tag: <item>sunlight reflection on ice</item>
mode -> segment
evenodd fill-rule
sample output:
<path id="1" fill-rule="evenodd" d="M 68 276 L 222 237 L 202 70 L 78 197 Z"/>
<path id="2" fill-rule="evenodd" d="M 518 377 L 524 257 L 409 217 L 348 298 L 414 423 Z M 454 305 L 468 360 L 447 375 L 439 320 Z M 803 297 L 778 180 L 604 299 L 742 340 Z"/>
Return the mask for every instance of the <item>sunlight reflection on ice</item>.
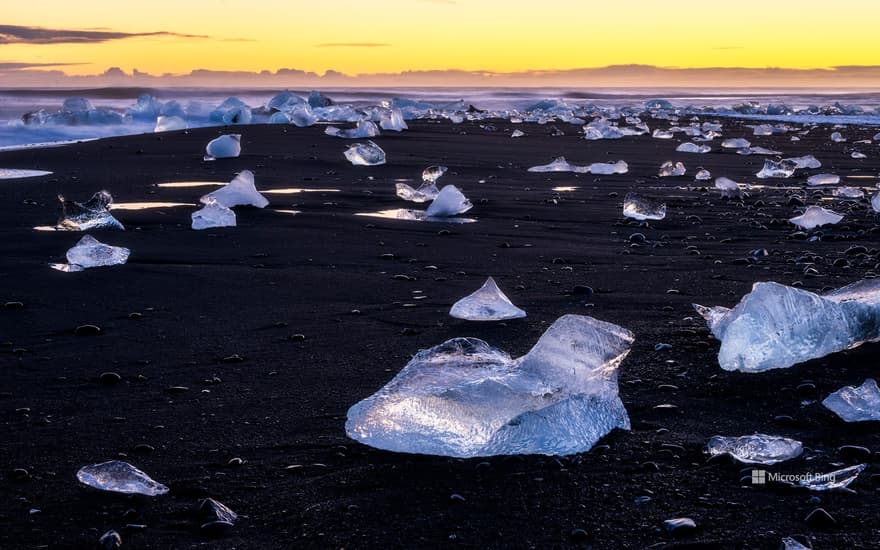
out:
<path id="1" fill-rule="evenodd" d="M 368 212 L 356 213 L 357 216 L 374 217 L 386 219 L 394 219 L 412 221 L 421 221 L 445 223 L 458 224 L 473 223 L 478 220 L 471 218 L 445 217 L 428 217 L 425 212 L 420 210 L 398 209 L 391 209 L 372 212 Z"/>

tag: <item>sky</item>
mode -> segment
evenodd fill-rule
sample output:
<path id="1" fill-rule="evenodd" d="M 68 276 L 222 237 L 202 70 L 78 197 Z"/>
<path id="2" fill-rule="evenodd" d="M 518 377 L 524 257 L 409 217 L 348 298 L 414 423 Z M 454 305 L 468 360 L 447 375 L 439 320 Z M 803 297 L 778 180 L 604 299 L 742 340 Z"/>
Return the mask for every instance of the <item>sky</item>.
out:
<path id="1" fill-rule="evenodd" d="M 741 0 L 715 3 L 709 0 L 538 0 L 156 0 L 131 4 L 110 0 L 48 0 L 4 1 L 0 23 L 0 68 L 8 80 L 21 71 L 60 70 L 69 75 L 95 75 L 112 67 L 155 74 L 183 74 L 198 69 L 253 72 L 291 68 L 322 74 L 329 69 L 352 75 L 358 74 L 456 70 L 475 72 L 509 73 L 565 70 L 634 64 L 682 68 L 730 67 L 807 69 L 880 64 L 876 53 L 876 26 L 880 18 L 880 3 L 866 0 Z"/>

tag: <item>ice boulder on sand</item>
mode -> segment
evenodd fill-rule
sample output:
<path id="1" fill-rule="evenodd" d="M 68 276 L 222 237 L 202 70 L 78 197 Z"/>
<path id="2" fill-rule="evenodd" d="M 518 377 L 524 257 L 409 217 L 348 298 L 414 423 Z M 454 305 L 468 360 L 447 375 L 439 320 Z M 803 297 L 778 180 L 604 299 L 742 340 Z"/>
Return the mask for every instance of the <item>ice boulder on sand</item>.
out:
<path id="1" fill-rule="evenodd" d="M 807 183 L 809 186 L 836 185 L 840 183 L 840 176 L 835 174 L 816 174 L 811 176 L 807 178 Z"/>
<path id="2" fill-rule="evenodd" d="M 223 158 L 234 158 L 239 156 L 241 152 L 241 146 L 240 142 L 241 138 L 241 134 L 227 134 L 219 137 L 209 142 L 206 147 L 206 151 L 205 160 L 213 160 Z"/>
<path id="3" fill-rule="evenodd" d="M 795 458 L 801 455 L 803 451 L 802 442 L 784 437 L 760 434 L 755 434 L 739 437 L 714 436 L 708 441 L 706 451 L 710 456 L 729 455 L 739 462 L 750 464 L 772 465 L 784 461 Z"/>
<path id="4" fill-rule="evenodd" d="M 76 476 L 81 483 L 99 490 L 128 494 L 137 494 L 149 496 L 156 496 L 168 493 L 169 488 L 155 481 L 142 471 L 123 461 L 114 460 L 107 462 L 85 466 L 78 470 Z"/>
<path id="5" fill-rule="evenodd" d="M 705 181 L 711 179 L 712 176 L 710 171 L 705 169 L 706 168 L 699 167 L 697 172 L 695 176 L 695 181 Z"/>
<path id="6" fill-rule="evenodd" d="M 87 201 L 83 203 L 67 200 L 61 195 L 57 196 L 62 206 L 62 212 L 56 226 L 56 230 L 73 231 L 86 231 L 94 229 L 124 229 L 123 225 L 111 214 L 109 210 L 113 200 L 111 194 L 103 190 L 96 193 Z"/>
<path id="7" fill-rule="evenodd" d="M 351 164 L 357 166 L 372 166 L 385 164 L 386 160 L 386 156 L 384 150 L 372 141 L 368 141 L 365 143 L 357 143 L 350 146 L 343 154 Z"/>
<path id="8" fill-rule="evenodd" d="M 719 177 L 715 179 L 715 188 L 720 190 L 722 198 L 740 198 L 742 195 L 742 191 L 738 183 L 726 177 Z"/>
<path id="9" fill-rule="evenodd" d="M 477 338 L 456 338 L 416 354 L 403 370 L 382 389 L 349 409 L 346 430 L 349 437 L 373 447 L 399 452 L 461 457 L 522 454 L 566 455 L 588 451 L 602 437 L 615 428 L 630 429 L 629 417 L 618 395 L 617 368 L 628 353 L 633 340 L 633 334 L 624 328 L 586 316 L 566 315 L 554 322 L 525 356 L 515 359 Z"/>
<path id="10" fill-rule="evenodd" d="M 807 155 L 799 157 L 795 157 L 783 159 L 783 161 L 790 161 L 795 163 L 797 169 L 814 169 L 821 168 L 822 164 L 815 156 L 811 155 Z"/>
<path id="11" fill-rule="evenodd" d="M 779 368 L 783 368 L 880 339 L 880 278 L 860 281 L 822 295 L 772 282 L 759 282 L 734 308 L 694 306 L 707 322 L 709 329 L 722 342 L 717 361 L 724 370 L 754 373 Z"/>
<path id="12" fill-rule="evenodd" d="M 866 379 L 860 387 L 846 386 L 831 394 L 822 401 L 822 405 L 836 414 L 842 419 L 847 422 L 880 421 L 880 389 L 874 379 Z"/>
<path id="13" fill-rule="evenodd" d="M 52 266 L 64 271 L 78 271 L 82 269 L 125 264 L 131 252 L 128 248 L 107 245 L 98 241 L 90 235 L 85 235 L 78 241 L 76 245 L 68 250 L 66 254 L 69 266 Z"/>
<path id="14" fill-rule="evenodd" d="M 731 138 L 725 140 L 721 143 L 722 148 L 731 149 L 741 149 L 750 147 L 751 143 L 747 140 L 743 138 Z"/>
<path id="15" fill-rule="evenodd" d="M 676 149 L 677 152 L 703 154 L 711 152 L 711 147 L 706 145 L 698 145 L 694 143 L 690 142 L 685 142 L 678 146 Z"/>
<path id="16" fill-rule="evenodd" d="M 388 114 L 382 116 L 380 122 L 380 126 L 383 130 L 400 132 L 409 128 L 404 119 L 402 112 L 398 109 L 390 109 Z"/>
<path id="17" fill-rule="evenodd" d="M 584 167 L 574 167 L 576 173 L 588 173 L 596 175 L 604 175 L 625 174 L 629 171 L 627 162 L 620 160 L 613 163 L 593 163 Z"/>
<path id="18" fill-rule="evenodd" d="M 876 213 L 880 213 L 880 191 L 873 196 L 871 200 L 871 204 L 873 209 Z"/>
<path id="19" fill-rule="evenodd" d="M 188 126 L 186 121 L 182 118 L 178 116 L 157 116 L 156 124 L 153 131 L 156 133 L 181 130 L 185 130 Z"/>
<path id="20" fill-rule="evenodd" d="M 448 168 L 445 166 L 432 165 L 424 169 L 422 173 L 422 181 L 428 183 L 434 183 L 447 172 Z"/>
<path id="21" fill-rule="evenodd" d="M 192 222 L 191 228 L 195 230 L 200 230 L 217 227 L 232 227 L 236 226 L 236 217 L 234 212 L 230 209 L 217 202 L 213 196 L 207 199 L 203 208 L 191 214 Z"/>
<path id="22" fill-rule="evenodd" d="M 788 178 L 792 176 L 797 168 L 797 163 L 790 160 L 773 161 L 768 159 L 764 161 L 764 167 L 756 174 L 758 178 L 764 179 L 769 178 Z"/>
<path id="23" fill-rule="evenodd" d="M 460 319 L 475 321 L 496 321 L 520 318 L 526 317 L 526 312 L 513 304 L 509 299 L 498 287 L 493 278 L 489 277 L 483 285 L 475 292 L 457 301 L 450 310 L 450 316 Z"/>
<path id="24" fill-rule="evenodd" d="M 843 216 L 833 211 L 817 206 L 809 206 L 803 214 L 789 219 L 790 222 L 799 227 L 809 230 L 825 225 L 832 225 L 841 221 Z"/>
<path id="25" fill-rule="evenodd" d="M 633 192 L 630 192 L 625 196 L 623 208 L 623 216 L 639 220 L 661 220 L 665 218 L 667 208 L 665 203 L 644 197 Z"/>
<path id="26" fill-rule="evenodd" d="M 263 208 L 269 204 L 268 200 L 256 190 L 254 175 L 250 170 L 245 170 L 240 173 L 229 183 L 217 190 L 205 195 L 200 198 L 200 202 L 207 205 L 212 199 L 218 204 L 228 208 L 241 205 L 246 206 L 254 206 L 258 208 Z"/>
<path id="27" fill-rule="evenodd" d="M 431 201 L 435 199 L 439 193 L 439 191 L 435 183 L 430 182 L 421 184 L 417 190 L 405 183 L 396 183 L 396 195 L 401 199 L 417 203 L 421 203 Z"/>
<path id="28" fill-rule="evenodd" d="M 466 198 L 458 188 L 453 185 L 446 185 L 440 191 L 436 197 L 426 210 L 426 216 L 431 217 L 440 218 L 453 216 L 467 211 L 471 209 L 472 205 L 471 201 Z"/>
<path id="29" fill-rule="evenodd" d="M 661 166 L 659 172 L 659 177 L 664 177 L 683 176 L 686 172 L 686 168 L 683 163 L 679 162 L 666 161 Z"/>
<path id="30" fill-rule="evenodd" d="M 347 139 L 352 139 L 374 137 L 380 134 L 378 127 L 372 121 L 366 120 L 360 120 L 355 128 L 344 130 L 334 126 L 328 126 L 325 130 L 325 134 L 336 137 Z"/>

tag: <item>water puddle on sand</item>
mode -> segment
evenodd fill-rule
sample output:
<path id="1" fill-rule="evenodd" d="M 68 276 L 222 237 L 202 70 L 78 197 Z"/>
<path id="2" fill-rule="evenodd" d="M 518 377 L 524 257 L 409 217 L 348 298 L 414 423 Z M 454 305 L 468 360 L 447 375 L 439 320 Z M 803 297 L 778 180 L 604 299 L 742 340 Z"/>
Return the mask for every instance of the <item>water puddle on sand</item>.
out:
<path id="1" fill-rule="evenodd" d="M 110 210 L 142 210 L 154 208 L 167 208 L 183 206 L 188 206 L 192 207 L 198 205 L 191 203 L 167 202 L 128 202 L 126 203 L 114 203 L 110 205 Z"/>
<path id="2" fill-rule="evenodd" d="M 411 221 L 419 221 L 443 223 L 458 224 L 473 223 L 478 220 L 471 218 L 445 217 L 428 217 L 425 211 L 404 209 L 392 209 L 373 212 L 356 213 L 355 216 L 373 217 L 385 219 L 391 219 Z"/>
<path id="3" fill-rule="evenodd" d="M 157 187 L 168 188 L 189 188 L 193 187 L 214 186 L 222 186 L 227 184 L 229 182 L 208 182 L 188 181 L 183 182 L 172 182 L 162 183 L 156 184 Z"/>
<path id="4" fill-rule="evenodd" d="M 259 193 L 268 194 L 294 194 L 315 192 L 322 193 L 320 192 L 331 193 L 340 192 L 340 189 L 328 188 L 284 188 L 280 189 L 262 190 Z"/>
<path id="5" fill-rule="evenodd" d="M 0 179 L 15 179 L 44 176 L 52 174 L 51 171 L 20 169 L 0 168 Z"/>

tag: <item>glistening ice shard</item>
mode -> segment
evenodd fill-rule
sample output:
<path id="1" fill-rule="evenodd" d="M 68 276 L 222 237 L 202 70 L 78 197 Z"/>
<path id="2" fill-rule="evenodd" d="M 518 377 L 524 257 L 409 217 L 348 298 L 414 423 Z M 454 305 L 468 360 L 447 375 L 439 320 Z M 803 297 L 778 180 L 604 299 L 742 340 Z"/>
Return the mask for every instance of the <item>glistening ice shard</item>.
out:
<path id="1" fill-rule="evenodd" d="M 754 434 L 738 437 L 713 436 L 707 443 L 707 453 L 712 456 L 728 454 L 738 461 L 747 464 L 754 464 L 771 465 L 800 456 L 803 451 L 801 442 L 784 437 L 760 434 Z"/>
<path id="2" fill-rule="evenodd" d="M 111 246 L 100 242 L 95 239 L 90 235 L 85 235 L 80 239 L 76 245 L 67 251 L 66 258 L 71 265 L 83 268 L 88 268 L 117 265 L 126 263 L 131 251 L 127 248 Z"/>
<path id="3" fill-rule="evenodd" d="M 833 211 L 817 206 L 809 206 L 802 215 L 794 217 L 788 220 L 793 224 L 804 229 L 813 229 L 825 225 L 831 225 L 836 224 L 842 220 L 843 216 Z"/>
<path id="4" fill-rule="evenodd" d="M 623 214 L 626 217 L 638 220 L 661 220 L 665 218 L 667 208 L 666 204 L 637 194 L 633 192 L 629 192 L 624 199 Z"/>
<path id="5" fill-rule="evenodd" d="M 254 175 L 250 170 L 245 170 L 240 173 L 229 183 L 217 190 L 205 195 L 200 198 L 200 202 L 207 204 L 213 199 L 218 204 L 225 207 L 230 208 L 241 205 L 263 208 L 269 204 L 268 200 L 256 190 Z"/>
<path id="6" fill-rule="evenodd" d="M 880 421 L 880 389 L 874 379 L 866 379 L 860 387 L 846 386 L 828 396 L 821 404 L 835 413 L 842 419 L 847 422 Z"/>
<path id="7" fill-rule="evenodd" d="M 191 228 L 195 230 L 200 230 L 217 227 L 232 227 L 236 226 L 236 218 L 235 214 L 231 209 L 219 204 L 215 198 L 209 196 L 203 208 L 191 214 L 192 222 Z"/>
<path id="8" fill-rule="evenodd" d="M 695 304 L 695 309 L 706 319 L 709 329 L 721 342 L 718 358 L 720 367 L 728 371 L 759 372 L 779 368 L 786 368 L 799 363 L 858 346 L 864 343 L 880 340 L 880 279 L 866 279 L 822 295 L 772 282 L 760 282 L 732 309 L 717 306 L 710 308 Z"/>
<path id="9" fill-rule="evenodd" d="M 458 188 L 453 185 L 446 185 L 440 191 L 436 197 L 426 210 L 426 216 L 431 217 L 439 218 L 452 216 L 469 211 L 472 207 L 472 203 L 461 192 Z"/>
<path id="10" fill-rule="evenodd" d="M 168 487 L 155 481 L 142 471 L 123 461 L 115 460 L 86 466 L 79 469 L 76 475 L 79 482 L 94 488 L 105 491 L 129 494 L 140 494 L 150 496 L 162 495 L 169 491 Z"/>
<path id="11" fill-rule="evenodd" d="M 450 316 L 461 319 L 475 321 L 496 321 L 526 317 L 526 312 L 515 306 L 499 288 L 492 277 L 489 277 L 482 287 L 473 293 L 457 301 L 450 310 Z"/>
<path id="12" fill-rule="evenodd" d="M 349 437 L 373 447 L 399 452 L 465 457 L 517 454 L 567 455 L 587 451 L 602 437 L 615 428 L 629 429 L 629 418 L 618 394 L 617 367 L 628 353 L 633 340 L 633 334 L 624 328 L 586 316 L 566 315 L 556 321 L 525 356 L 513 360 L 505 353 L 476 338 L 456 338 L 418 353 L 397 376 L 378 392 L 349 409 L 346 430 Z"/>
<path id="13" fill-rule="evenodd" d="M 368 141 L 365 143 L 359 143 L 351 145 L 344 153 L 345 158 L 353 165 L 372 166 L 385 164 L 386 160 L 386 156 L 384 150 L 372 141 Z"/>

